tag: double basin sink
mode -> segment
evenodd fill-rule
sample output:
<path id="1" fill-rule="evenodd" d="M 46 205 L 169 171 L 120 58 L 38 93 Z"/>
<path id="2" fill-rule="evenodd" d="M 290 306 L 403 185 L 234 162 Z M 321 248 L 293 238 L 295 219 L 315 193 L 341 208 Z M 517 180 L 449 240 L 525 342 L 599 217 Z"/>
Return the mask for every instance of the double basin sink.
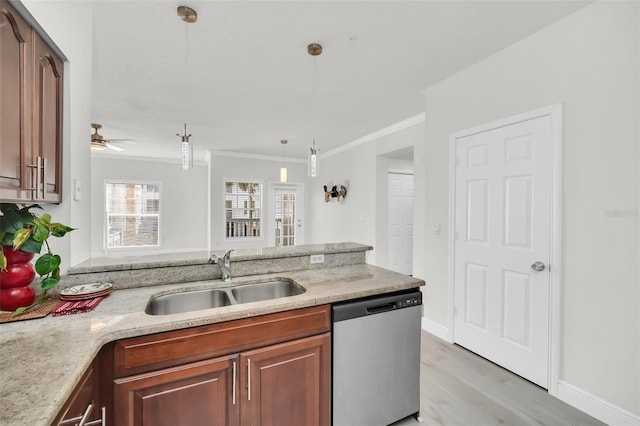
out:
<path id="1" fill-rule="evenodd" d="M 231 287 L 187 291 L 151 297 L 144 311 L 151 315 L 160 315 L 180 313 L 252 302 L 269 300 L 298 295 L 304 293 L 305 289 L 290 279 L 279 278 L 272 280 L 254 283 L 243 284 Z"/>

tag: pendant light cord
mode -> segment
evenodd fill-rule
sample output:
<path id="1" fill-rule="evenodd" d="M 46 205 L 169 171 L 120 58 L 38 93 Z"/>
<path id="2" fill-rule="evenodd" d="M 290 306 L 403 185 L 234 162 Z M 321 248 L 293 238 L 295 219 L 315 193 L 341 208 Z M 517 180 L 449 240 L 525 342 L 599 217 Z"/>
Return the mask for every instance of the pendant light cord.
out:
<path id="1" fill-rule="evenodd" d="M 185 23 L 186 28 L 185 35 L 185 60 L 184 83 L 184 114 L 185 132 L 185 136 L 186 134 L 187 113 L 188 97 L 188 58 L 189 36 L 189 23 Z"/>

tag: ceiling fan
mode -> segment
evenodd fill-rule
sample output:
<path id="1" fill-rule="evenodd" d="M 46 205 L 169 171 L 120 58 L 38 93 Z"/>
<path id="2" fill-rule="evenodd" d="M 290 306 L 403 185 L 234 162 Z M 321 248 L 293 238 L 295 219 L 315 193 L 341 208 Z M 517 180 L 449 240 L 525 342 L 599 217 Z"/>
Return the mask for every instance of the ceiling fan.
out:
<path id="1" fill-rule="evenodd" d="M 136 143 L 136 141 L 132 139 L 106 139 L 98 133 L 98 130 L 102 128 L 102 124 L 92 123 L 91 126 L 95 132 L 91 136 L 91 150 L 101 151 L 106 149 L 110 149 L 116 151 L 124 151 L 124 149 L 114 144 L 119 144 Z"/>

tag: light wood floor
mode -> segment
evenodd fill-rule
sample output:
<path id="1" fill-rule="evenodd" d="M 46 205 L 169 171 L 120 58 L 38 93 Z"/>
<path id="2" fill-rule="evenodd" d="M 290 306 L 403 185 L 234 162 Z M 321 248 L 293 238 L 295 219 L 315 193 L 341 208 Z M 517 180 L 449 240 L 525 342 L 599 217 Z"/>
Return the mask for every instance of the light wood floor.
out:
<path id="1" fill-rule="evenodd" d="M 423 330 L 422 334 L 421 393 L 421 411 L 422 425 L 464 425 L 477 426 L 500 425 L 547 425 L 551 426 L 574 425 L 584 426 L 605 424 L 551 396 L 543 389 L 459 346 L 449 344 Z M 420 423 L 410 417 L 393 424 L 393 426 L 414 426 Z"/>

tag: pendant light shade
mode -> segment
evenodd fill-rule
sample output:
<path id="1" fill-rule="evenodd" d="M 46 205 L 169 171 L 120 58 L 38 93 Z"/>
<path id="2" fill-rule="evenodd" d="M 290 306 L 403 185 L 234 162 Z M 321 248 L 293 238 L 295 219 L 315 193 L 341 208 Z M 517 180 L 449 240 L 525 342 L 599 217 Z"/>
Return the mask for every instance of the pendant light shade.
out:
<path id="1" fill-rule="evenodd" d="M 280 170 L 280 182 L 283 183 L 287 183 L 288 177 L 288 172 L 287 167 L 281 167 Z M 283 161 L 284 159 L 285 147 L 288 142 L 288 140 L 284 139 L 279 142 L 282 144 L 283 150 Z"/>
<path id="2" fill-rule="evenodd" d="M 308 176 L 313 177 L 317 177 L 319 174 L 319 163 L 318 150 L 316 147 L 315 138 L 309 151 L 308 162 Z"/>

